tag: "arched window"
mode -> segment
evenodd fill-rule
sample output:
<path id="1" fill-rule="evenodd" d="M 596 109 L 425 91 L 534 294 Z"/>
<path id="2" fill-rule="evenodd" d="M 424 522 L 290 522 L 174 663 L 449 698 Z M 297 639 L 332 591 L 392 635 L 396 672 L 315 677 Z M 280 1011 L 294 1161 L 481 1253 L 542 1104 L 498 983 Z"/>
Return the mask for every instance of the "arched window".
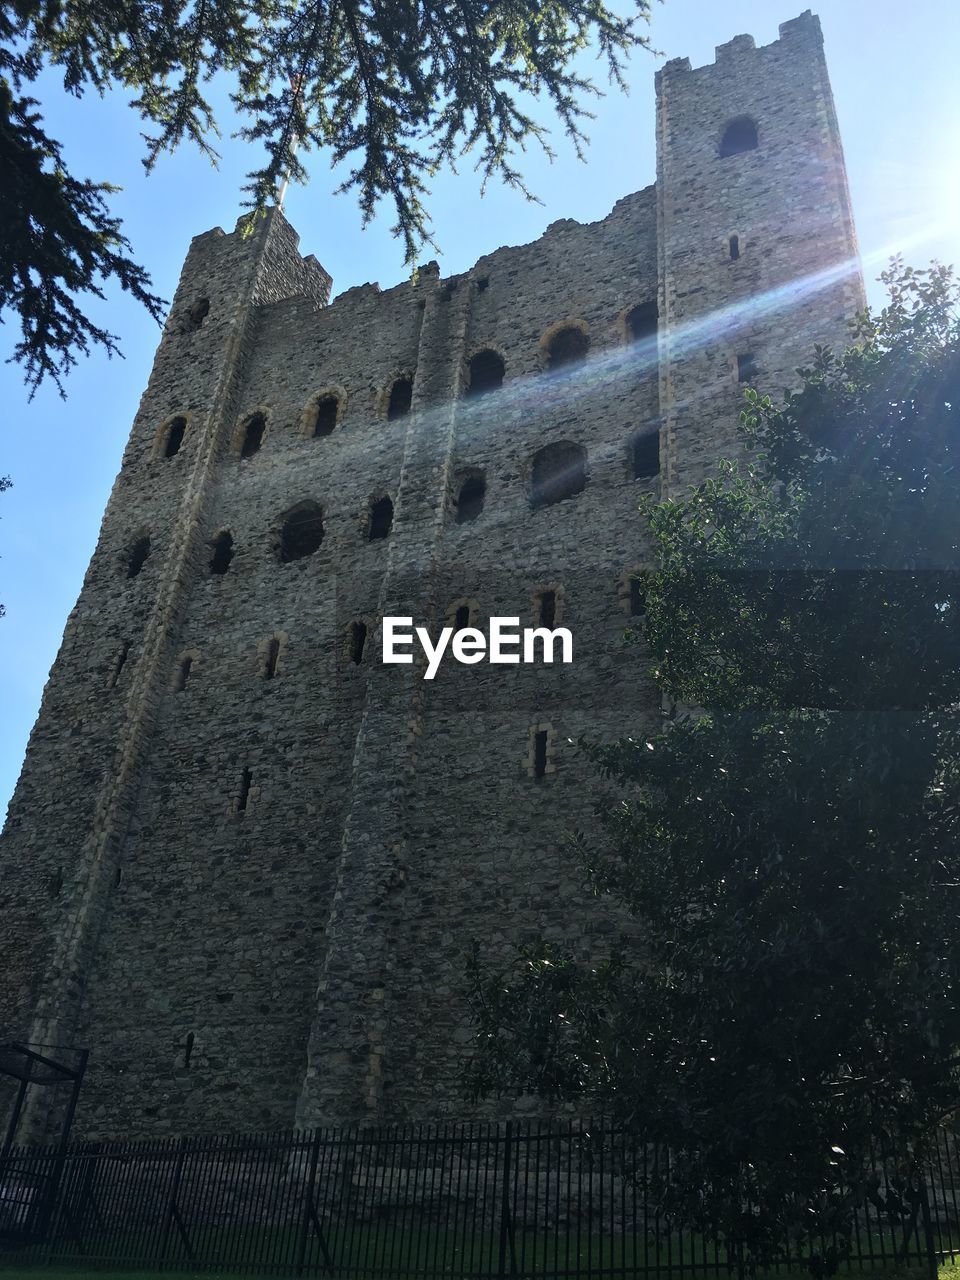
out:
<path id="1" fill-rule="evenodd" d="M 222 575 L 228 572 L 233 556 L 233 541 L 231 533 L 225 530 L 220 532 L 214 539 L 211 545 L 211 557 L 209 565 L 210 574 Z"/>
<path id="2" fill-rule="evenodd" d="M 187 426 L 187 419 L 182 416 L 177 416 L 168 423 L 165 429 L 165 440 L 163 454 L 164 458 L 172 458 L 180 451 Z"/>
<path id="3" fill-rule="evenodd" d="M 485 498 L 486 484 L 483 475 L 473 475 L 466 478 L 462 484 L 456 502 L 456 523 L 461 524 L 476 520 L 483 511 Z"/>
<path id="4" fill-rule="evenodd" d="M 656 338 L 658 329 L 658 309 L 656 301 L 648 301 L 638 305 L 628 312 L 625 318 L 625 323 L 627 340 L 631 343 L 636 343 Z"/>
<path id="5" fill-rule="evenodd" d="M 561 329 L 554 334 L 548 343 L 548 367 L 551 371 L 580 363 L 585 359 L 589 348 L 589 340 L 583 330 L 576 326 L 571 325 Z"/>
<path id="6" fill-rule="evenodd" d="M 408 377 L 401 377 L 394 382 L 391 388 L 388 404 L 387 415 L 388 420 L 393 421 L 408 414 L 411 408 L 413 387 L 412 379 Z"/>
<path id="7" fill-rule="evenodd" d="M 279 636 L 272 636 L 268 641 L 263 653 L 262 677 L 266 680 L 273 680 L 277 673 L 281 647 L 281 641 Z"/>
<path id="8" fill-rule="evenodd" d="M 544 447 L 535 454 L 532 461 L 531 486 L 531 503 L 534 508 L 545 506 L 576 495 L 583 491 L 586 481 L 586 453 L 582 446 L 571 442 L 559 442 Z"/>
<path id="9" fill-rule="evenodd" d="M 389 496 L 386 495 L 372 502 L 370 508 L 368 531 L 368 539 L 372 541 L 387 538 L 391 530 L 394 511 L 393 503 Z"/>
<path id="10" fill-rule="evenodd" d="M 134 578 L 140 573 L 150 555 L 151 545 L 149 536 L 143 534 L 134 544 L 130 551 L 127 563 L 127 578 Z"/>
<path id="11" fill-rule="evenodd" d="M 177 692 L 185 691 L 190 677 L 193 664 L 193 657 L 188 654 L 182 658 L 179 665 L 175 687 Z"/>
<path id="12" fill-rule="evenodd" d="M 455 630 L 459 631 L 469 627 L 471 620 L 471 609 L 469 604 L 463 604 L 456 609 L 454 620 L 454 624 Z"/>
<path id="13" fill-rule="evenodd" d="M 263 413 L 257 412 L 250 417 L 243 429 L 240 456 L 245 459 L 250 458 L 259 451 L 262 446 L 266 425 L 266 419 Z"/>
<path id="14" fill-rule="evenodd" d="M 658 475 L 660 471 L 660 430 L 649 430 L 638 434 L 633 438 L 632 447 L 632 472 L 635 479 L 649 478 Z"/>
<path id="15" fill-rule="evenodd" d="M 319 548 L 324 536 L 322 509 L 316 502 L 305 501 L 290 509 L 282 518 L 280 535 L 279 556 L 281 563 L 287 563 L 311 555 Z"/>
<path id="16" fill-rule="evenodd" d="M 355 665 L 361 665 L 367 636 L 367 625 L 361 620 L 353 622 L 350 629 L 349 644 L 350 661 Z"/>
<path id="17" fill-rule="evenodd" d="M 474 354 L 469 363 L 468 384 L 466 394 L 472 397 L 482 395 L 498 389 L 502 386 L 506 366 L 501 356 L 493 350 L 486 349 Z"/>
<path id="18" fill-rule="evenodd" d="M 738 260 L 740 256 L 740 245 L 739 236 L 735 234 L 730 236 L 729 241 L 729 256 L 730 260 Z"/>
<path id="19" fill-rule="evenodd" d="M 719 149 L 719 157 L 725 158 L 758 148 L 758 132 L 756 124 L 751 118 L 745 116 L 734 119 L 728 124 L 722 137 Z"/>
<path id="20" fill-rule="evenodd" d="M 337 425 L 339 413 L 339 400 L 334 394 L 321 397 L 315 407 L 315 414 L 312 434 L 312 438 L 322 438 L 331 435 Z"/>
<path id="21" fill-rule="evenodd" d="M 198 299 L 191 307 L 188 312 L 185 327 L 185 331 L 189 332 L 199 330 L 209 312 L 210 303 L 208 298 L 204 297 Z"/>

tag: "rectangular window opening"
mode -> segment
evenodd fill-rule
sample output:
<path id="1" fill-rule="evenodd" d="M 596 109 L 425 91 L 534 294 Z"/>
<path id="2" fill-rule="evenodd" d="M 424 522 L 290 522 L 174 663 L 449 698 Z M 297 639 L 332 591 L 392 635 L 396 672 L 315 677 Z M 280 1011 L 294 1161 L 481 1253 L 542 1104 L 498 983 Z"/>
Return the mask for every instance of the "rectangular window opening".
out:
<path id="1" fill-rule="evenodd" d="M 546 775 L 547 756 L 547 743 L 548 735 L 546 730 L 536 731 L 534 742 L 534 777 L 540 779 Z"/>
<path id="2" fill-rule="evenodd" d="M 547 627 L 553 627 L 556 619 L 556 590 L 545 590 L 539 593 L 539 625 Z"/>
<path id="3" fill-rule="evenodd" d="M 246 811 L 252 782 L 252 771 L 246 767 L 243 771 L 240 790 L 237 801 L 237 809 L 240 813 Z"/>

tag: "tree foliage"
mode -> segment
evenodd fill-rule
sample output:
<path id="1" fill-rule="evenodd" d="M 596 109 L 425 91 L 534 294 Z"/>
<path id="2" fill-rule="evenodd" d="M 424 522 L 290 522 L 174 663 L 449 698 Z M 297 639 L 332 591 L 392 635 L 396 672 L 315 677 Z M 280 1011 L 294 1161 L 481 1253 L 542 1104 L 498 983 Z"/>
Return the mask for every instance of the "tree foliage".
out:
<path id="1" fill-rule="evenodd" d="M 534 96 L 546 97 L 578 149 L 583 139 L 584 99 L 598 88 L 575 68 L 578 53 L 595 46 L 618 85 L 628 51 L 647 42 L 636 25 L 649 14 L 649 0 L 632 0 L 633 16 L 622 17 L 601 0 L 376 0 L 144 0 L 99 0 L 93 7 L 52 0 L 18 0 L 0 7 L 0 157 L 5 178 L 0 195 L 0 312 L 17 314 L 23 334 L 14 351 L 34 390 L 45 376 L 59 378 L 92 343 L 116 350 L 116 339 L 88 318 L 77 299 L 113 278 L 159 318 L 162 306 L 107 206 L 111 186 L 70 175 L 57 142 L 45 134 L 37 102 L 25 91 L 47 67 L 62 72 L 65 91 L 75 95 L 116 87 L 130 94 L 146 130 L 146 167 L 187 139 L 214 159 L 217 128 L 210 99 L 210 79 L 221 72 L 229 78 L 241 138 L 263 145 L 267 162 L 248 176 L 247 204 L 260 211 L 273 202 L 280 177 L 305 178 L 304 166 L 290 144 L 329 149 L 333 163 L 351 166 L 340 191 L 356 190 L 365 221 L 383 198 L 391 201 L 410 262 L 429 233 L 423 201 L 431 174 L 471 150 L 485 179 L 495 175 L 526 191 L 512 157 L 531 139 L 549 149 L 546 130 L 529 112 Z"/>
<path id="2" fill-rule="evenodd" d="M 873 1155 L 885 1153 L 912 1179 L 935 1127 L 960 1103 L 960 952 L 956 945 L 960 901 L 959 708 L 960 700 L 960 330 L 957 287 L 949 269 L 910 270 L 897 263 L 885 277 L 891 302 L 878 316 L 860 316 L 851 347 L 840 356 L 822 348 L 780 405 L 751 391 L 740 422 L 753 455 L 677 500 L 646 508 L 663 563 L 647 580 L 645 633 L 654 679 L 677 710 L 664 733 L 586 748 L 607 779 L 593 831 L 575 840 L 590 889 L 616 909 L 623 936 L 603 963 L 589 966 L 545 942 L 528 949 L 512 974 L 472 970 L 480 1040 L 469 1083 L 477 1095 L 519 1088 L 609 1111 L 678 1154 L 662 1210 L 688 1226 L 717 1231 L 756 1264 L 820 1231 L 843 1244 L 853 1204 L 880 1193 Z M 813 1265 L 831 1271 L 839 1259 L 831 1246 Z"/>

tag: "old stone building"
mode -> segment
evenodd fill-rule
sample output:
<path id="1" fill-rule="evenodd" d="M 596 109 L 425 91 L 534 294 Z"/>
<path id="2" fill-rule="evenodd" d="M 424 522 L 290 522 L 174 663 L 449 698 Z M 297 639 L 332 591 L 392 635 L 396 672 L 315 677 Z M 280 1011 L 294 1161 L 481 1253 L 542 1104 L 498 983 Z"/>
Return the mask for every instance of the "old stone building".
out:
<path id="1" fill-rule="evenodd" d="M 2 843 L 0 1023 L 6 1034 L 92 1050 L 77 1129 L 88 1135 L 252 1129 L 327 1122 L 465 1114 L 456 1068 L 469 1033 L 459 992 L 465 951 L 476 939 L 494 959 L 534 932 L 601 946 L 606 919 L 586 901 L 561 846 L 564 833 L 590 817 L 593 778 L 574 747 L 580 734 L 612 737 L 657 725 L 660 709 L 640 652 L 622 644 L 651 549 L 636 508 L 640 494 L 678 494 L 731 448 L 745 381 L 780 390 L 818 341 L 838 341 L 863 297 L 844 168 L 817 18 L 804 12 L 766 48 L 738 35 L 699 70 L 680 58 L 657 73 L 657 183 L 626 197 L 598 224 L 554 223 L 536 243 L 491 252 L 465 274 L 442 280 L 433 264 L 392 290 L 364 284 L 327 303 L 331 280 L 276 210 L 249 235 L 211 230 L 193 241 L 87 574 L 46 690 Z M 383 665 L 379 629 L 385 614 L 428 626 L 484 624 L 492 614 L 569 627 L 575 642 L 571 665 L 442 665 L 434 681 L 423 680 L 424 664 Z"/>

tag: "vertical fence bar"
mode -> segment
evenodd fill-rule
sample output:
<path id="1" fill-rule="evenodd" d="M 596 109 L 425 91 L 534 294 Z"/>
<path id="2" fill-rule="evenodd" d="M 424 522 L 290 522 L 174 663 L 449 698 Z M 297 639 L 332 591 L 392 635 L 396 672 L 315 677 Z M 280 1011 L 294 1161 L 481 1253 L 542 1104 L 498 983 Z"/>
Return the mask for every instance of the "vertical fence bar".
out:
<path id="1" fill-rule="evenodd" d="M 315 1128 L 310 1145 L 309 1167 L 302 1200 L 300 1225 L 298 1234 L 295 1272 L 298 1277 L 303 1275 L 306 1258 L 307 1241 L 314 1207 L 314 1192 L 317 1168 L 319 1160 L 321 1131 Z"/>

